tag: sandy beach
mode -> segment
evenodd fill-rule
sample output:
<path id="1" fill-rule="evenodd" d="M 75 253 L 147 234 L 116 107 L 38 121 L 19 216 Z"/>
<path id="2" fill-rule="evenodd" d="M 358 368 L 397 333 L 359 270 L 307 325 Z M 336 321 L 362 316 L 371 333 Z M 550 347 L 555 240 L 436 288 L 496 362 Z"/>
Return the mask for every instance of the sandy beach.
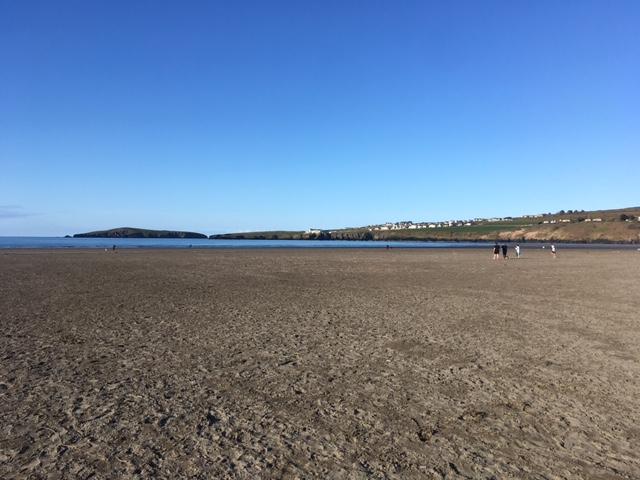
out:
<path id="1" fill-rule="evenodd" d="M 555 260 L 546 251 L 525 249 L 521 260 L 493 261 L 488 250 L 240 250 L 0 251 L 0 478 L 97 479 L 134 478 L 411 478 L 640 479 L 640 251 L 561 250 Z"/>

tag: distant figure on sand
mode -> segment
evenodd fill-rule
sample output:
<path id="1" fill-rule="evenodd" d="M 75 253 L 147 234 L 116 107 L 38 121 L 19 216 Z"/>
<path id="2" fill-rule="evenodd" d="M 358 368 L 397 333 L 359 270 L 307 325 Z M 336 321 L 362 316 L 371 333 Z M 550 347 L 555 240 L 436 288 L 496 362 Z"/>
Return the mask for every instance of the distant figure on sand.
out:
<path id="1" fill-rule="evenodd" d="M 507 260 L 508 258 L 508 248 L 506 244 L 504 244 L 503 243 L 502 248 L 503 259 Z"/>
<path id="2" fill-rule="evenodd" d="M 551 251 L 553 258 L 556 258 L 556 248 L 554 244 L 552 244 L 551 247 Z"/>
<path id="3" fill-rule="evenodd" d="M 116 250 L 116 246 L 115 243 L 112 247 L 112 250 L 115 251 Z"/>
<path id="4" fill-rule="evenodd" d="M 520 248 L 519 244 L 516 244 L 515 248 L 514 249 L 516 254 L 516 258 L 520 258 Z"/>
<path id="5" fill-rule="evenodd" d="M 494 256 L 493 257 L 494 260 L 497 260 L 499 257 L 500 248 L 498 244 L 497 243 L 494 245 L 493 252 Z"/>

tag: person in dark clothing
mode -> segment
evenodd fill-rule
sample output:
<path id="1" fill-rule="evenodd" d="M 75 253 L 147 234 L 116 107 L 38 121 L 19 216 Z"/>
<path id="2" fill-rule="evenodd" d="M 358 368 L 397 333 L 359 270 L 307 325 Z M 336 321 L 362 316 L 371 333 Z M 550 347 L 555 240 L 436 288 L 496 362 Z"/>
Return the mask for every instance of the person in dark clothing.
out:
<path id="1" fill-rule="evenodd" d="M 499 258 L 500 247 L 499 246 L 496 242 L 493 249 L 493 255 L 494 253 L 493 259 L 496 260 Z"/>
<path id="2" fill-rule="evenodd" d="M 508 248 L 506 244 L 503 244 L 502 247 L 502 251 L 503 257 L 505 260 L 508 259 Z"/>

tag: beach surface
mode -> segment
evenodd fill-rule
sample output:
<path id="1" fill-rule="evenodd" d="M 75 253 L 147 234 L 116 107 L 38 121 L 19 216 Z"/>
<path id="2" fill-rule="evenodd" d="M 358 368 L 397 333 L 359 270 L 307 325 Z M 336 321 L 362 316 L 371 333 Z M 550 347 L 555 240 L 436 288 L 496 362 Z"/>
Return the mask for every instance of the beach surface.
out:
<path id="1" fill-rule="evenodd" d="M 0 263 L 0 478 L 98 479 L 127 478 L 323 478 L 640 479 L 640 251 L 559 250 L 558 257 L 524 247 L 524 258 L 494 261 L 489 250 L 239 250 L 1 251 Z"/>

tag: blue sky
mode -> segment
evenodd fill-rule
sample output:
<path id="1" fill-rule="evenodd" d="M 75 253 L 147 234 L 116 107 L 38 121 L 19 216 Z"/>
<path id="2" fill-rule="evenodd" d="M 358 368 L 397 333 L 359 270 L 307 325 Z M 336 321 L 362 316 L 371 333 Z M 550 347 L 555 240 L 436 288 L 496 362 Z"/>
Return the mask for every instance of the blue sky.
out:
<path id="1" fill-rule="evenodd" d="M 423 220 L 521 214 L 572 209 L 614 208 L 639 205 L 640 157 L 640 2 L 634 1 L 357 1 L 223 2 L 201 1 L 0 1 L 0 235 L 56 235 L 121 226 L 194 230 L 209 233 L 241 230 L 331 228 L 406 219 Z"/>

